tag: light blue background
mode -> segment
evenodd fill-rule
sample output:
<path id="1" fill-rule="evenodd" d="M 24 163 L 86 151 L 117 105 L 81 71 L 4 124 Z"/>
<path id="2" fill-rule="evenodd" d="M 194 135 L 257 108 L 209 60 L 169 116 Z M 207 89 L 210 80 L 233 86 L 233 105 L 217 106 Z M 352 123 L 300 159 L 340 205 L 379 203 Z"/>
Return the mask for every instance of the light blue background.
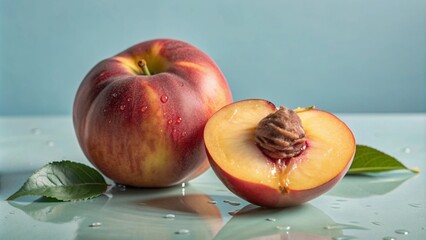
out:
<path id="1" fill-rule="evenodd" d="M 162 37 L 177 38 L 191 43 L 202 49 L 214 59 L 227 77 L 235 100 L 250 98 L 265 98 L 277 104 L 292 107 L 313 105 L 334 112 L 426 112 L 426 1 L 420 0 L 295 1 L 225 1 L 143 1 L 139 0 L 118 1 L 108 0 L 98 1 L 76 0 L 72 1 L 50 0 L 29 1 L 0 0 L 0 115 L 61 114 L 71 114 L 74 95 L 85 74 L 98 62 L 144 40 Z"/>

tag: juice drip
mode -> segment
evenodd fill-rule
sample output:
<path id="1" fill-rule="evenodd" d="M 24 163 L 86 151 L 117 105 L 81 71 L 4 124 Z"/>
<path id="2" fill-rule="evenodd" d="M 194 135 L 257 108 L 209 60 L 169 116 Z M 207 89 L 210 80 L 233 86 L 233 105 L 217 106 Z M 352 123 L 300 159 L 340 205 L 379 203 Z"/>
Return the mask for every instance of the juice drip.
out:
<path id="1" fill-rule="evenodd" d="M 292 161 L 292 158 L 288 159 L 278 159 L 276 162 L 276 169 L 277 169 L 276 173 L 278 180 L 278 186 L 281 192 L 283 193 L 287 193 L 289 188 L 290 182 L 289 178 L 288 177 L 290 173 L 296 169 L 298 165 L 296 161 Z"/>
<path id="2" fill-rule="evenodd" d="M 278 187 L 282 193 L 287 193 L 288 191 L 288 183 L 287 178 L 285 174 L 287 167 L 287 161 L 283 159 L 277 159 L 275 165 L 277 170 L 276 171 L 276 175 L 278 179 Z"/>

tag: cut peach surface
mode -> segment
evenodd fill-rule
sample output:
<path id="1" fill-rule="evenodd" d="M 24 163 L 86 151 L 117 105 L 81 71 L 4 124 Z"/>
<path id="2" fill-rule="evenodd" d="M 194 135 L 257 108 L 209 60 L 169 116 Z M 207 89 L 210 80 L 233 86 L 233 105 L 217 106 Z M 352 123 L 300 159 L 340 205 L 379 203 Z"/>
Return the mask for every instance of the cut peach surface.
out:
<path id="1" fill-rule="evenodd" d="M 210 162 L 214 171 L 231 191 L 250 202 L 265 206 L 286 206 L 295 205 L 309 200 L 323 193 L 328 190 L 343 177 L 349 167 L 355 152 L 355 139 L 349 128 L 335 116 L 325 111 L 312 109 L 303 111 L 296 111 L 306 135 L 306 147 L 300 155 L 287 159 L 272 159 L 266 156 L 255 143 L 255 130 L 259 122 L 268 115 L 277 111 L 276 106 L 267 100 L 254 99 L 237 102 L 224 107 L 213 115 L 208 122 L 204 131 L 204 139 Z"/>

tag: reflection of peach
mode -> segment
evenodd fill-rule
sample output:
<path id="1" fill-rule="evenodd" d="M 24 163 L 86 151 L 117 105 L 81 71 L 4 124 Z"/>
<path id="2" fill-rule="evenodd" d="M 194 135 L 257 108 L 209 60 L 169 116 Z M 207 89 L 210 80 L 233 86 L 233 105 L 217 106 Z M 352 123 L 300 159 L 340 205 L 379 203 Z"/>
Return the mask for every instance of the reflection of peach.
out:
<path id="1" fill-rule="evenodd" d="M 183 231 L 182 235 L 186 235 L 192 239 L 212 239 L 214 235 L 218 232 L 223 225 L 221 214 L 216 205 L 208 204 L 213 199 L 205 195 L 190 185 L 184 188 L 178 187 L 154 189 L 144 189 L 127 187 L 125 191 L 121 191 L 118 189 L 113 189 L 111 193 L 112 197 L 104 207 L 100 211 L 99 216 L 103 224 L 102 227 L 95 230 L 105 232 L 99 236 L 107 235 L 106 239 L 124 239 L 128 238 L 149 239 L 173 239 L 177 237 L 179 230 L 188 230 L 189 234 Z M 90 230 L 82 229 L 86 235 L 91 236 L 92 233 L 85 233 Z M 171 214 L 175 216 L 171 218 L 165 217 Z"/>
<path id="2" fill-rule="evenodd" d="M 209 201 L 212 201 L 212 199 L 205 195 L 201 194 L 190 194 L 192 195 L 172 196 L 162 198 L 151 199 L 141 202 L 147 206 L 161 209 L 181 212 L 188 213 L 194 213 L 203 217 L 220 217 L 220 212 L 217 207 L 211 204 L 208 204 Z"/>
<path id="3" fill-rule="evenodd" d="M 204 139 L 207 152 L 212 168 L 225 185 L 234 193 L 247 201 L 257 205 L 268 207 L 282 207 L 298 205 L 314 198 L 329 190 L 344 176 L 352 161 L 355 151 L 355 140 L 351 131 L 344 123 L 331 113 L 314 109 L 308 109 L 295 113 L 291 110 L 284 113 L 266 100 L 252 99 L 233 103 L 224 107 L 213 115 L 207 123 L 204 132 Z M 259 139 L 258 130 L 261 122 L 272 115 L 281 114 L 288 114 L 293 118 L 276 121 L 275 116 L 269 123 L 264 125 L 271 138 Z M 293 152 L 284 158 L 277 159 L 273 156 L 266 154 L 286 146 L 290 146 L 291 151 L 298 150 L 297 154 Z M 305 133 L 291 132 L 297 124 L 297 129 L 303 128 Z M 261 148 L 262 143 L 266 145 L 267 150 Z M 299 141 L 305 141 L 305 145 L 301 146 Z"/>
<path id="4" fill-rule="evenodd" d="M 254 205 L 249 205 L 245 207 L 232 217 L 219 232 L 214 239 L 280 239 L 303 240 L 317 240 L 334 239 L 342 236 L 342 230 L 338 228 L 330 229 L 325 229 L 326 226 L 336 226 L 336 224 L 330 217 L 320 210 L 310 204 L 306 204 L 301 206 L 283 209 L 282 210 L 261 208 Z"/>
<path id="5" fill-rule="evenodd" d="M 202 219 L 210 229 L 212 236 L 214 236 L 220 229 L 223 225 L 220 210 L 214 205 L 208 203 L 213 200 L 206 195 L 200 194 L 190 194 L 192 195 L 172 196 L 162 198 L 152 199 L 141 202 L 147 207 L 151 207 L 163 210 L 169 210 L 172 212 L 177 212 L 176 215 L 183 214 L 194 214 Z"/>
<path id="6" fill-rule="evenodd" d="M 14 201 L 9 202 L 10 205 L 21 210 L 34 219 L 41 222 L 68 224 L 70 229 L 78 227 L 73 238 L 78 239 L 173 239 L 177 237 L 177 232 L 183 229 L 189 230 L 189 233 L 181 232 L 191 239 L 212 239 L 224 224 L 218 206 L 207 203 L 213 199 L 190 187 L 185 187 L 185 195 L 180 187 L 161 189 L 149 189 L 127 188 L 124 192 L 115 187 L 108 193 L 109 197 L 103 196 L 88 201 L 76 202 L 33 202 L 29 204 L 20 204 Z M 174 214 L 176 218 L 164 218 L 168 214 Z M 101 223 L 95 227 L 93 223 Z"/>

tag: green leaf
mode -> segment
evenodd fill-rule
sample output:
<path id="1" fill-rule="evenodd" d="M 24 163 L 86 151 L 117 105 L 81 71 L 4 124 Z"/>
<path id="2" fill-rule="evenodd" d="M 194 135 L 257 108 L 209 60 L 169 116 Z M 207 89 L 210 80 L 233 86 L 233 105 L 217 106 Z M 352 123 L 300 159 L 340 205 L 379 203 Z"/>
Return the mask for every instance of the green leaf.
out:
<path id="1" fill-rule="evenodd" d="M 83 164 L 69 161 L 61 161 L 59 162 L 53 162 L 46 165 L 33 173 L 18 191 L 9 197 L 7 200 L 11 200 L 25 196 L 42 196 L 52 198 L 63 201 L 69 201 L 84 200 L 98 196 L 106 191 L 107 185 L 102 175 L 94 169 Z"/>
<path id="2" fill-rule="evenodd" d="M 352 164 L 349 169 L 347 174 L 358 174 L 369 173 L 390 171 L 397 170 L 406 170 L 414 172 L 418 172 L 418 169 L 409 169 L 395 158 L 391 156 L 376 149 L 363 145 L 356 145 L 356 152 Z"/>

